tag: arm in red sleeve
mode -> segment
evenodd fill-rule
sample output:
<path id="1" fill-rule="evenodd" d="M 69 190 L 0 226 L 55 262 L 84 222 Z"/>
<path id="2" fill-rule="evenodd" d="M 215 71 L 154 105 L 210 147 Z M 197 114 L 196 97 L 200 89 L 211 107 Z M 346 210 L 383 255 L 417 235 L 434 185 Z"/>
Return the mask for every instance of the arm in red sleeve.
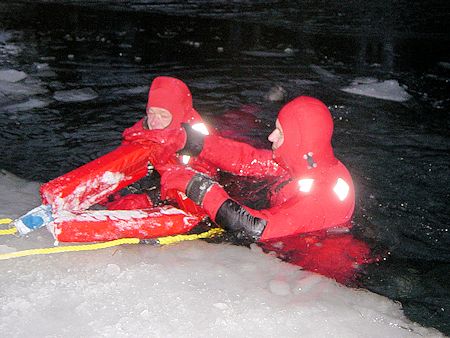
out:
<path id="1" fill-rule="evenodd" d="M 327 195 L 328 189 L 323 190 L 319 189 L 313 194 L 300 193 L 284 203 L 268 209 L 260 210 L 254 210 L 241 205 L 230 198 L 223 188 L 209 177 L 205 175 L 183 167 L 176 167 L 165 172 L 161 179 L 162 191 L 174 189 L 184 192 L 192 201 L 201 206 L 216 223 L 228 230 L 241 233 L 254 241 L 259 240 L 261 241 L 324 229 L 343 224 L 350 219 L 353 208 L 352 200 L 344 201 L 339 201 L 331 189 Z"/>
<path id="2" fill-rule="evenodd" d="M 162 175 L 161 180 L 161 195 L 164 196 L 172 189 L 177 190 L 186 194 L 188 198 L 204 209 L 213 220 L 224 228 L 235 232 L 239 232 L 253 240 L 257 240 L 261 235 L 265 227 L 266 221 L 250 214 L 246 209 L 236 202 L 230 199 L 229 195 L 223 190 L 223 188 L 209 177 L 191 169 L 180 166 L 168 166 Z"/>
<path id="3" fill-rule="evenodd" d="M 235 141 L 215 135 L 205 136 L 203 148 L 198 158 L 203 159 L 224 170 L 233 174 L 243 176 L 253 176 L 257 177 L 278 176 L 284 171 L 272 158 L 272 151 L 265 149 L 257 149 L 245 143 Z"/>
<path id="4" fill-rule="evenodd" d="M 262 241 L 316 231 L 344 225 L 348 227 L 354 208 L 351 198 L 347 202 L 337 201 L 332 192 L 329 199 L 323 195 L 321 199 L 319 195 L 298 195 L 279 205 L 268 209 L 256 210 L 243 206 L 232 200 L 220 185 L 214 184 L 204 197 L 202 204 L 203 208 L 215 222 L 226 229 L 243 232 L 252 239 Z"/>

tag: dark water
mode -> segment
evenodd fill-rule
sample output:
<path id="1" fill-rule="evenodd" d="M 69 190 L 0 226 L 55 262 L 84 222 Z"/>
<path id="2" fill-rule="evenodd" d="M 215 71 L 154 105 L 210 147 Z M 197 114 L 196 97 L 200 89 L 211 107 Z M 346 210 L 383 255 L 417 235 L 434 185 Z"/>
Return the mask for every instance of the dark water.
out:
<path id="1" fill-rule="evenodd" d="M 0 167 L 30 180 L 47 181 L 105 153 L 119 144 L 121 131 L 143 115 L 149 82 L 157 75 L 174 75 L 186 81 L 193 93 L 195 107 L 217 128 L 230 130 L 260 146 L 268 146 L 265 139 L 273 126 L 274 118 L 284 102 L 269 102 L 264 95 L 276 84 L 286 89 L 286 100 L 302 94 L 318 97 L 329 106 L 335 119 L 334 145 L 337 156 L 350 168 L 357 191 L 357 206 L 355 216 L 355 234 L 385 254 L 385 260 L 369 267 L 362 281 L 364 287 L 400 301 L 410 319 L 450 334 L 450 294 L 449 175 L 450 39 L 446 28 L 450 12 L 446 2 L 377 1 L 362 5 L 358 2 L 320 1 L 268 1 L 263 5 L 250 1 L 223 2 L 179 1 L 147 3 L 143 1 L 71 1 L 75 6 L 55 5 L 56 1 L 32 2 L 23 1 L 0 4 L 0 69 L 17 69 L 27 73 L 29 77 L 13 85 L 1 85 L 0 90 Z M 398 81 L 413 98 L 405 102 L 395 102 L 346 93 L 340 90 L 359 77 Z M 53 98 L 56 92 L 89 87 L 99 95 L 96 99 L 82 102 L 62 102 Z M 244 107 L 245 112 L 233 113 Z"/>

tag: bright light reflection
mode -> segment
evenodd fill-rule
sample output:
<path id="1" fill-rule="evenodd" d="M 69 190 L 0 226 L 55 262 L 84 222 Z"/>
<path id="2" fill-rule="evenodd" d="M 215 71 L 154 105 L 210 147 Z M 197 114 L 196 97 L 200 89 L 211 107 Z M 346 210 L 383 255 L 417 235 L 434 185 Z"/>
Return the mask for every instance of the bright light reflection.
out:
<path id="1" fill-rule="evenodd" d="M 193 129 L 197 131 L 204 135 L 209 135 L 209 132 L 205 124 L 203 123 L 197 123 L 193 125 L 192 124 L 192 129 Z"/>
<path id="2" fill-rule="evenodd" d="M 305 192 L 309 192 L 311 189 L 312 185 L 314 181 L 314 179 L 309 179 L 310 178 L 306 179 L 301 179 L 298 181 L 299 189 L 300 191 Z"/>

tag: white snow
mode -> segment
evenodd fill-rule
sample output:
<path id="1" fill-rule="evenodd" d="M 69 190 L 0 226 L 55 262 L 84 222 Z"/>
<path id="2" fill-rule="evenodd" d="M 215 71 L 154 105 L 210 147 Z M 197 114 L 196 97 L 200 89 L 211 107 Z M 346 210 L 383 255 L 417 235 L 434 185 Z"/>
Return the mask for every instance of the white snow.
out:
<path id="1" fill-rule="evenodd" d="M 54 211 L 65 210 L 77 211 L 81 210 L 85 210 L 113 192 L 120 183 L 122 181 L 128 179 L 123 173 L 106 171 L 102 175 L 91 177 L 85 177 L 83 181 L 68 195 L 63 197 L 61 191 L 64 186 L 59 185 L 52 191 L 45 191 L 45 197 L 49 202 L 50 200 Z M 85 197 L 89 195 L 89 199 Z"/>
<path id="2" fill-rule="evenodd" d="M 149 213 L 142 210 L 89 210 L 84 212 L 76 213 L 70 213 L 72 212 L 62 210 L 58 212 L 54 223 L 64 222 L 68 220 L 81 221 L 93 221 L 91 222 L 102 221 L 108 219 L 122 220 L 126 220 L 141 219 L 149 216 Z"/>
<path id="3" fill-rule="evenodd" d="M 352 82 L 350 86 L 341 88 L 342 91 L 350 93 L 364 96 L 373 97 L 381 99 L 399 102 L 403 102 L 409 100 L 411 97 L 402 86 L 400 86 L 397 80 L 393 80 L 379 81 L 375 79 L 371 78 L 357 78 Z"/>
<path id="4" fill-rule="evenodd" d="M 3 69 L 5 70 L 0 70 L 0 81 L 13 82 L 17 82 L 22 80 L 26 78 L 27 76 L 27 74 L 25 72 L 16 70 L 14 69 Z"/>
<path id="5" fill-rule="evenodd" d="M 53 96 L 54 99 L 58 101 L 65 102 L 80 102 L 92 100 L 98 97 L 98 93 L 96 92 L 91 88 L 87 87 L 87 88 L 76 89 L 72 90 L 56 91 Z"/>
<path id="6" fill-rule="evenodd" d="M 437 331 L 421 327 L 406 319 L 399 304 L 367 291 L 343 287 L 333 281 L 282 262 L 273 256 L 264 253 L 256 246 L 249 248 L 193 241 L 169 246 L 157 247 L 142 245 L 125 246 L 96 251 L 78 252 L 26 257 L 0 261 L 0 331 L 3 337 L 443 337 Z M 36 183 L 23 181 L 8 173 L 0 172 L 0 216 L 14 218 L 39 204 Z M 0 236 L 0 252 L 52 246 L 53 238 L 44 228 L 23 237 Z"/>

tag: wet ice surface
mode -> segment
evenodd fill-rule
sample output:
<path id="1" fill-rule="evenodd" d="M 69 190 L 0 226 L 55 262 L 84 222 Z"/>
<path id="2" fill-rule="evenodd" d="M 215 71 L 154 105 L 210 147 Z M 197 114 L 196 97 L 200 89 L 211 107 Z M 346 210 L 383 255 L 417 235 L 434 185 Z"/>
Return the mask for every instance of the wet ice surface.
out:
<path id="1" fill-rule="evenodd" d="M 322 100 L 330 107 L 335 123 L 334 147 L 337 155 L 349 168 L 354 179 L 358 198 L 355 216 L 355 230 L 360 237 L 381 248 L 386 260 L 374 266 L 363 286 L 402 302 L 407 316 L 449 332 L 449 239 L 448 220 L 449 153 L 448 120 L 449 101 L 448 42 L 438 32 L 446 31 L 421 26 L 421 22 L 431 20 L 439 26 L 439 14 L 415 19 L 413 15 L 383 26 L 383 32 L 373 31 L 367 34 L 367 27 L 359 23 L 387 19 L 374 8 L 380 5 L 384 13 L 392 13 L 377 2 L 367 9 L 368 16 L 352 16 L 352 7 L 341 8 L 332 18 L 315 3 L 303 8 L 305 17 L 291 21 L 271 21 L 267 16 L 267 25 L 250 24 L 258 19 L 250 7 L 237 14 L 225 5 L 211 14 L 217 16 L 249 15 L 254 19 L 242 20 L 199 19 L 135 13 L 35 5 L 9 9 L 10 3 L 0 5 L 0 70 L 9 71 L 6 80 L 23 73 L 27 76 L 15 82 L 0 79 L 0 166 L 30 180 L 47 181 L 104 154 L 119 144 L 121 131 L 141 118 L 144 111 L 148 86 L 152 78 L 159 75 L 175 75 L 186 81 L 193 93 L 194 105 L 210 124 L 232 137 L 267 147 L 266 137 L 273 126 L 276 113 L 285 101 L 298 95 L 312 95 Z M 84 92 L 73 102 L 58 101 L 54 94 L 90 88 L 99 95 L 93 100 L 82 100 L 96 95 Z M 47 244 L 47 237 L 39 233 L 29 241 L 17 241 L 10 247 L 25 248 Z M 276 294 L 286 293 L 289 288 L 283 281 L 265 279 L 268 288 Z M 9 198 L 5 217 L 14 215 L 23 197 Z M 341 91 L 354 81 L 358 81 L 361 95 Z M 230 305 L 218 299 L 212 307 L 220 311 Z M 184 5 L 173 1 L 171 6 L 161 6 L 161 10 L 180 9 Z M 380 93 L 377 84 L 381 84 L 384 96 L 379 98 L 367 96 L 372 92 Z M 386 81 L 395 81 L 394 91 L 386 90 Z M 327 1 L 327 8 L 341 7 L 338 2 Z M 428 6 L 439 13 L 439 3 Z M 54 18 L 64 16 L 70 19 L 55 22 Z M 122 273 L 126 267 L 114 262 L 104 262 L 118 265 Z M 415 7 L 407 3 L 405 13 Z M 414 32 L 421 32 L 418 39 L 414 39 Z M 405 21 L 415 23 L 404 28 Z M 32 275 L 39 280 L 37 269 Z M 192 13 L 205 8 L 200 5 Z"/>
<path id="2" fill-rule="evenodd" d="M 421 327 L 405 318 L 399 304 L 368 291 L 346 288 L 331 280 L 282 262 L 270 255 L 265 254 L 257 247 L 247 248 L 222 244 L 210 244 L 200 241 L 155 248 L 148 245 L 125 246 L 93 252 L 78 252 L 29 257 L 0 261 L 2 276 L 0 283 L 0 329 L 3 337 L 70 336 L 96 337 L 100 336 L 129 337 L 218 337 L 276 337 L 318 337 L 441 337 L 439 332 Z M 0 216 L 17 216 L 36 205 L 38 183 L 24 181 L 3 171 L 0 175 Z M 52 236 L 43 228 L 22 238 L 11 236 L 1 238 L 0 254 L 35 247 L 52 247 Z"/>

